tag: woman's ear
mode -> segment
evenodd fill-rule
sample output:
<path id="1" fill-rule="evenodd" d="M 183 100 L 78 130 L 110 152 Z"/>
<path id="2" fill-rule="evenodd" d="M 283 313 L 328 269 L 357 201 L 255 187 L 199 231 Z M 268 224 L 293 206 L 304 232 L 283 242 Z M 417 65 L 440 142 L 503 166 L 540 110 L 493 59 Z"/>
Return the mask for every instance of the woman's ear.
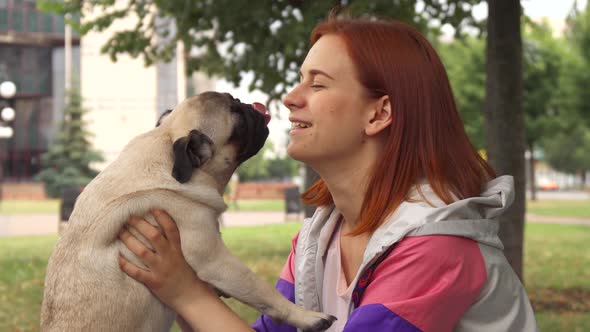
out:
<path id="1" fill-rule="evenodd" d="M 390 125 L 392 121 L 392 108 L 390 100 L 388 95 L 384 95 L 374 102 L 372 109 L 369 112 L 369 120 L 365 128 L 365 134 L 369 136 L 373 136 L 378 134 Z"/>

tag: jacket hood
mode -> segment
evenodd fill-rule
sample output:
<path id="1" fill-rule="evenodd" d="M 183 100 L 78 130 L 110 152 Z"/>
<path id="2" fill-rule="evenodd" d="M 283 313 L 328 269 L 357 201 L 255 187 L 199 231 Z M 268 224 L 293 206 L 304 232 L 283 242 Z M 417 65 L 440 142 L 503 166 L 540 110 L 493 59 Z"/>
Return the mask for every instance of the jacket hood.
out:
<path id="1" fill-rule="evenodd" d="M 503 249 L 503 245 L 497 234 L 499 229 L 498 218 L 512 203 L 514 198 L 514 181 L 512 176 L 501 176 L 488 182 L 483 191 L 479 196 L 455 201 L 447 205 L 440 201 L 428 184 L 421 184 L 418 191 L 426 198 L 418 201 L 403 202 L 387 219 L 371 237 L 364 254 L 363 263 L 367 263 L 377 257 L 386 249 L 406 236 L 445 235 L 462 236 L 496 248 Z M 319 208 L 313 218 L 314 222 L 311 228 L 322 229 L 319 237 L 330 235 L 335 225 L 334 219 L 340 214 L 334 206 Z M 417 199 L 421 197 L 416 195 L 410 195 Z"/>
<path id="2" fill-rule="evenodd" d="M 479 196 L 455 201 L 451 204 L 438 207 L 434 207 L 423 202 L 418 203 L 404 202 L 375 233 L 368 245 L 366 253 L 370 255 L 370 251 L 378 251 L 380 247 L 388 247 L 405 236 L 446 235 L 450 235 L 466 237 L 503 250 L 503 246 L 497 234 L 499 228 L 498 217 L 512 204 L 514 197 L 514 181 L 512 176 L 501 176 L 487 183 L 485 188 Z M 427 196 L 431 190 L 427 184 L 421 191 Z"/>

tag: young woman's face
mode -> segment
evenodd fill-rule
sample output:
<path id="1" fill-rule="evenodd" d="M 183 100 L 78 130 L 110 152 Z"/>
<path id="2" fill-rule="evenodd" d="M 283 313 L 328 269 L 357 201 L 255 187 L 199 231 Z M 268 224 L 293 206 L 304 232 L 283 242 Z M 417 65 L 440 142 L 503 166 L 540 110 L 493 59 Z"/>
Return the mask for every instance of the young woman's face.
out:
<path id="1" fill-rule="evenodd" d="M 300 83 L 289 93 L 283 99 L 283 103 L 291 111 L 289 118 L 292 124 L 287 152 L 292 158 L 309 164 L 313 166 L 323 162 L 342 161 L 355 152 L 361 145 L 364 139 L 364 127 L 369 120 L 366 112 L 372 105 L 365 89 L 358 80 L 354 64 L 349 56 L 342 38 L 335 35 L 323 35 L 311 48 L 300 70 Z"/>

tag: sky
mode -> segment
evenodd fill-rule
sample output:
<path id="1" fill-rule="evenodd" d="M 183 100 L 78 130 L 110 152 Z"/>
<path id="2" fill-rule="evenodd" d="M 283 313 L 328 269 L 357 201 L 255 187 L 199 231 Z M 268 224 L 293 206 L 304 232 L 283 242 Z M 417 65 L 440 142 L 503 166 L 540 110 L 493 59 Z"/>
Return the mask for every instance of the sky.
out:
<path id="1" fill-rule="evenodd" d="M 523 0 L 522 4 L 527 15 L 533 18 L 537 18 L 546 17 L 560 19 L 565 19 L 567 15 L 572 7 L 575 1 L 573 0 Z M 587 0 L 578 0 L 578 8 L 583 8 L 587 2 Z"/>
<path id="2" fill-rule="evenodd" d="M 574 4 L 575 0 L 521 0 L 525 14 L 534 19 L 548 18 L 549 20 L 558 23 L 556 22 L 564 21 Z M 271 113 L 275 115 L 280 112 L 279 117 L 274 116 L 269 125 L 270 133 L 269 138 L 275 145 L 280 154 L 284 154 L 288 138 L 287 132 L 290 127 L 288 119 L 289 112 L 282 104 L 279 109 L 271 109 Z M 264 103 L 267 98 L 265 94 L 259 91 L 249 92 L 246 83 L 237 88 L 225 81 L 219 81 L 216 85 L 217 91 L 226 91 L 245 102 L 259 102 Z M 487 16 L 487 6 L 485 2 L 474 9 L 474 14 L 478 19 Z M 583 9 L 588 0 L 577 0 L 578 8 Z"/>

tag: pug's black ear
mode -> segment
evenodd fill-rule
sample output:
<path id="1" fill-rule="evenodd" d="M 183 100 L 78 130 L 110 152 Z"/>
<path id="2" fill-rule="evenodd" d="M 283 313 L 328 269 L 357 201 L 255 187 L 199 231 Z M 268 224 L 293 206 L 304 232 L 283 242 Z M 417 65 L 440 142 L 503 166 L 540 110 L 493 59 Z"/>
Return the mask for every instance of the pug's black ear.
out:
<path id="1" fill-rule="evenodd" d="M 208 136 L 197 130 L 191 130 L 187 136 L 177 139 L 173 144 L 174 163 L 172 172 L 172 176 L 180 183 L 184 183 L 190 180 L 194 169 L 199 167 L 209 160 L 213 152 L 213 143 Z"/>

